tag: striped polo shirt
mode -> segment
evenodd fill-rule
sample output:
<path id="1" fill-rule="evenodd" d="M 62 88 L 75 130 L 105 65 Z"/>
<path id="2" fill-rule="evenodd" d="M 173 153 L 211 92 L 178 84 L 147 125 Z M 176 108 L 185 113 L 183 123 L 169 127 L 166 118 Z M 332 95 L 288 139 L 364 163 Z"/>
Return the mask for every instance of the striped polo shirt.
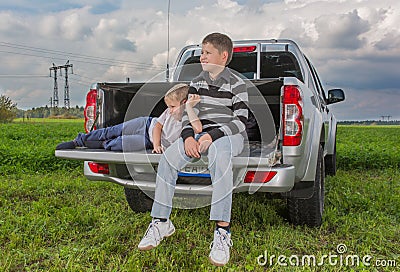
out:
<path id="1" fill-rule="evenodd" d="M 226 67 L 213 82 L 208 73 L 204 71 L 190 83 L 189 94 L 196 94 L 200 95 L 201 101 L 193 108 L 201 122 L 203 127 L 203 131 L 208 133 L 214 141 L 221 137 L 225 136 L 234 135 L 240 133 L 244 135 L 246 131 L 246 124 L 248 116 L 248 95 L 245 82 L 238 76 L 234 74 Z M 184 113 L 182 120 L 183 129 L 181 135 L 184 140 L 190 136 L 194 137 L 194 131 L 189 121 L 186 113 Z"/>

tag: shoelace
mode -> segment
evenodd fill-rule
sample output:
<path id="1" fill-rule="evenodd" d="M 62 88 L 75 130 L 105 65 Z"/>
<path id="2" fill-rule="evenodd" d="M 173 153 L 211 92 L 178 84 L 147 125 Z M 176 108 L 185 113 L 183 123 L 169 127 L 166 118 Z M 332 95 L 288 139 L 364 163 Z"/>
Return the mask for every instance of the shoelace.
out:
<path id="1" fill-rule="evenodd" d="M 156 239 L 154 240 L 159 241 L 161 240 L 161 236 L 160 231 L 157 225 L 155 224 L 160 221 L 158 221 L 152 220 L 152 221 L 149 226 L 146 232 L 145 237 L 148 238 L 150 237 Z M 157 235 L 158 233 L 158 237 L 156 237 Z"/>
<path id="2" fill-rule="evenodd" d="M 215 243 L 216 241 L 215 246 L 217 250 L 223 250 L 226 254 L 226 248 L 224 245 L 225 243 L 227 247 L 231 247 L 233 246 L 233 242 L 226 233 L 222 234 L 219 230 L 216 230 L 219 234 L 217 239 L 210 243 L 210 249 L 212 249 L 214 245 L 214 241 Z"/>

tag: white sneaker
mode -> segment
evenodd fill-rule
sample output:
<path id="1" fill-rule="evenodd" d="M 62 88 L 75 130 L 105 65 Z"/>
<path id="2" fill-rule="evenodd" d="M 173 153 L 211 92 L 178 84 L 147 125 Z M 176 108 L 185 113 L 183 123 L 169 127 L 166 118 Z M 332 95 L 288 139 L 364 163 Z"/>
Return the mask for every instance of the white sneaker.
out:
<path id="1" fill-rule="evenodd" d="M 172 223 L 169 219 L 165 222 L 162 222 L 158 219 L 152 219 L 152 221 L 149 225 L 145 234 L 145 235 L 140 242 L 138 246 L 139 250 L 149 250 L 159 245 L 163 238 L 171 236 L 175 231 L 175 228 Z"/>
<path id="2" fill-rule="evenodd" d="M 222 228 L 217 228 L 214 233 L 214 239 L 210 246 L 211 250 L 209 257 L 210 262 L 215 265 L 218 266 L 222 266 L 228 263 L 230 256 L 230 247 L 234 245 L 231 239 L 231 234 L 224 229 Z"/>

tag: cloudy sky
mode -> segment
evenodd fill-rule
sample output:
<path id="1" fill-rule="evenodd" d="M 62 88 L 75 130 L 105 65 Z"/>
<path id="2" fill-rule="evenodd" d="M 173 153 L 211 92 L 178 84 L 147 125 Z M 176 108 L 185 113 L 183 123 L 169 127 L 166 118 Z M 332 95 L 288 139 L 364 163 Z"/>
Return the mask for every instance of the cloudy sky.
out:
<path id="1" fill-rule="evenodd" d="M 202 37 L 211 32 L 225 32 L 234 40 L 250 39 L 287 38 L 295 40 L 313 62 L 327 88 L 343 88 L 346 93 L 346 102 L 332 106 L 338 120 L 352 120 L 381 119 L 381 115 L 391 115 L 393 119 L 400 119 L 400 30 L 400 1 L 396 0 L 194 0 L 171 0 L 170 12 L 170 63 L 174 62 L 176 55 L 183 46 L 201 41 Z M 73 74 L 69 74 L 71 106 L 84 105 L 85 95 L 91 83 L 108 81 L 117 82 L 125 81 L 128 76 L 133 81 L 147 80 L 162 72 L 166 65 L 167 55 L 167 0 L 61 0 L 57 1 L 39 0 L 0 0 L 0 93 L 8 96 L 23 109 L 48 105 L 53 92 L 53 80 L 49 75 L 49 68 L 53 65 L 63 65 L 69 60 L 73 65 Z M 59 105 L 63 105 L 64 78 L 58 77 Z"/>

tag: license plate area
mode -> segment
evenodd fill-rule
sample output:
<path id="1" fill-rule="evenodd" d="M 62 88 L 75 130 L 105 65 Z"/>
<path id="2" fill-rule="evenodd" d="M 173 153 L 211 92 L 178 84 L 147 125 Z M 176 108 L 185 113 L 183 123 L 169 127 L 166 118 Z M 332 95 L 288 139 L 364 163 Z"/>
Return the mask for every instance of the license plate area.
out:
<path id="1" fill-rule="evenodd" d="M 178 172 L 178 177 L 176 183 L 179 184 L 188 184 L 203 185 L 208 186 L 212 184 L 211 177 L 206 163 L 200 161 L 196 161 L 188 164 Z M 152 165 L 156 173 L 159 165 Z"/>
<path id="2" fill-rule="evenodd" d="M 210 173 L 206 165 L 187 165 L 178 172 L 178 176 L 181 177 L 190 177 L 207 178 L 211 178 Z"/>

